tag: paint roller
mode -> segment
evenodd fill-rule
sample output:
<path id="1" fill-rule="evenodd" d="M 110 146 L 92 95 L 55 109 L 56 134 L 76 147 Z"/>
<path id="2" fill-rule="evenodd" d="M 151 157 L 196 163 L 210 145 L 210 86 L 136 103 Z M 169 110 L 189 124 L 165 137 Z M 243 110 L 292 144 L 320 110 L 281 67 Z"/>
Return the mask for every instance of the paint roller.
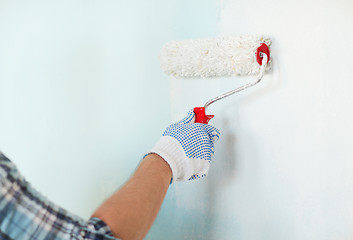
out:
<path id="1" fill-rule="evenodd" d="M 179 78 L 211 78 L 225 76 L 230 76 L 257 75 L 256 81 L 244 85 L 214 98 L 206 102 L 204 107 L 194 107 L 196 118 L 195 122 L 207 124 L 215 115 L 206 115 L 206 110 L 209 105 L 217 101 L 255 85 L 260 82 L 265 72 L 269 70 L 270 66 L 270 53 L 271 39 L 261 36 L 231 36 L 224 37 L 184 40 L 176 40 L 166 43 L 163 47 L 160 56 L 161 69 L 167 74 Z"/>

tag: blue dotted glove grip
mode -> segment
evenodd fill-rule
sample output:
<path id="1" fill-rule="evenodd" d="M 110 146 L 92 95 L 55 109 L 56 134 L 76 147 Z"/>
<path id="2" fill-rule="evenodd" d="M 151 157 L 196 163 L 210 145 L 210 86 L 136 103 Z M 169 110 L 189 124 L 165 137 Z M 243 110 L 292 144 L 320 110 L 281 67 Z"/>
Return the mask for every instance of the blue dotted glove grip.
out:
<path id="1" fill-rule="evenodd" d="M 173 181 L 183 181 L 198 178 L 205 176 L 208 172 L 210 162 L 214 153 L 214 143 L 219 139 L 220 133 L 217 129 L 210 125 L 198 123 L 194 123 L 195 119 L 194 111 L 189 111 L 187 116 L 182 120 L 167 127 L 161 139 L 151 151 L 161 156 L 164 160 L 168 162 L 173 172 Z"/>

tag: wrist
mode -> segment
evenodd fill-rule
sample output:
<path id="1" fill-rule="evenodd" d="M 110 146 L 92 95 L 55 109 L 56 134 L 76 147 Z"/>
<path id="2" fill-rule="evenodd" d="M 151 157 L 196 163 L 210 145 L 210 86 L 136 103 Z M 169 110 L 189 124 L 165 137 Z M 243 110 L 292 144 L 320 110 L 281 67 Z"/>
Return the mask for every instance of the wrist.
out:
<path id="1" fill-rule="evenodd" d="M 164 179 L 168 179 L 169 182 L 172 178 L 172 170 L 170 166 L 162 157 L 155 153 L 150 153 L 145 157 L 141 163 L 141 165 L 145 164 L 147 165 L 148 163 L 148 168 L 149 168 L 156 174 L 160 176 Z"/>
<path id="2" fill-rule="evenodd" d="M 186 158 L 187 158 L 183 149 L 181 145 L 178 140 L 173 137 L 169 136 L 162 136 L 155 146 L 151 149 L 151 153 L 155 153 L 167 162 L 167 163 L 171 169 L 172 173 L 172 182 L 179 181 L 184 181 L 188 180 L 191 175 L 188 170 Z"/>

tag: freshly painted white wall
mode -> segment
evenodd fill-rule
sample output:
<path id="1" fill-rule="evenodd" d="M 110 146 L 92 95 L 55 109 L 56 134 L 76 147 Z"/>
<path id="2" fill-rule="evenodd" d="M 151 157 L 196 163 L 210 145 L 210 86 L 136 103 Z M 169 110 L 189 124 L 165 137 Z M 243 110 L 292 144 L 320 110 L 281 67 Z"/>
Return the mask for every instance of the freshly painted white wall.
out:
<path id="1" fill-rule="evenodd" d="M 328 1 L 312 1 L 296 0 L 280 1 L 272 0 L 260 1 L 256 0 L 246 1 L 227 0 L 221 2 L 219 29 L 221 35 L 263 34 L 272 37 L 273 68 L 271 73 L 266 75 L 261 84 L 211 106 L 208 112 L 217 115 L 210 123 L 219 128 L 223 134 L 216 147 L 216 153 L 208 178 L 201 183 L 183 184 L 176 186 L 175 199 L 179 209 L 184 209 L 183 216 L 176 214 L 180 219 L 175 222 L 178 229 L 184 229 L 188 223 L 188 235 L 184 232 L 183 239 L 224 239 L 255 240 L 259 239 L 283 240 L 300 240 L 307 239 L 344 240 L 353 239 L 353 94 L 353 80 L 351 69 L 353 50 L 353 2 L 348 0 Z M 172 80 L 172 114 L 176 120 L 186 111 L 186 104 L 201 105 L 207 100 L 253 79 L 240 77 L 234 78 L 184 81 Z"/>
<path id="2" fill-rule="evenodd" d="M 234 115 L 228 118 L 233 130 L 236 168 L 230 188 L 220 193 L 225 200 L 219 200 L 217 212 L 232 218 L 238 230 L 239 239 L 324 239 L 331 240 L 353 239 L 353 123 L 353 98 L 352 94 L 353 84 L 350 64 L 353 53 L 353 2 L 348 0 L 328 1 L 274 1 L 225 1 L 221 14 L 220 25 L 222 34 L 264 33 L 273 37 L 273 71 L 259 87 L 242 95 L 224 108 L 234 107 Z M 231 231 L 224 230 L 224 239 L 233 239 Z"/>

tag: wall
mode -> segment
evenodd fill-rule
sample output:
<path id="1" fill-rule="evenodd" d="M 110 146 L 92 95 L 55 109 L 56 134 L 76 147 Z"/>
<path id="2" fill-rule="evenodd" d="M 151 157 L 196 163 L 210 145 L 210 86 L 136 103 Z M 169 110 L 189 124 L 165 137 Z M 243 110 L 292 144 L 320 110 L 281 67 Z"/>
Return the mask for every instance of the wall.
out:
<path id="1" fill-rule="evenodd" d="M 216 153 L 209 177 L 202 182 L 176 186 L 175 199 L 178 206 L 183 212 L 174 226 L 188 231 L 178 239 L 289 239 L 333 239 L 338 240 L 353 239 L 353 180 L 352 176 L 353 162 L 353 113 L 352 109 L 353 99 L 351 92 L 353 88 L 350 60 L 353 53 L 352 41 L 353 35 L 353 3 L 349 1 L 278 1 L 274 0 L 260 1 L 243 1 L 229 0 L 221 2 L 219 26 L 221 35 L 263 34 L 273 37 L 273 71 L 265 77 L 260 85 L 210 106 L 209 112 L 217 115 L 211 123 L 219 128 L 223 134 L 216 147 Z M 175 119 L 185 112 L 187 103 L 191 103 L 189 107 L 202 104 L 207 100 L 253 79 L 250 78 L 226 78 L 202 81 L 198 79 L 186 82 L 172 80 L 172 87 L 175 91 L 172 97 L 172 113 Z M 191 221 L 188 214 L 192 214 Z"/>
<path id="2" fill-rule="evenodd" d="M 0 127 L 0 149 L 15 162 L 29 181 L 51 199 L 68 209 L 84 217 L 88 217 L 99 203 L 125 181 L 134 169 L 144 154 L 158 138 L 166 125 L 170 122 L 169 83 L 165 78 L 159 67 L 158 55 L 162 45 L 173 36 L 169 15 L 174 3 L 159 4 L 164 11 L 155 11 L 156 2 L 135 1 L 131 3 L 108 1 L 62 1 L 58 2 L 38 1 L 0 1 L 0 86 L 1 90 L 0 103 L 1 112 Z"/>
<path id="3" fill-rule="evenodd" d="M 171 120 L 170 87 L 170 80 L 160 69 L 158 56 L 163 44 L 170 40 L 189 37 L 208 36 L 215 33 L 218 15 L 216 1 L 189 1 L 172 0 L 163 2 L 138 0 L 130 2 L 118 1 L 68 1 L 50 2 L 42 0 L 30 1 L 20 1 L 0 0 L 0 107 L 1 111 L 0 124 L 0 148 L 18 167 L 28 181 L 50 199 L 81 217 L 88 218 L 97 206 L 129 177 L 146 151 L 153 146 Z M 158 223 L 153 227 L 157 233 L 151 237 L 163 237 Z M 199 18 L 194 18 L 196 11 Z"/>
<path id="4" fill-rule="evenodd" d="M 36 1 L 4 1 L 0 2 L 0 110 L 0 148 L 17 164 L 28 180 L 51 199 L 86 219 L 100 202 L 123 183 L 135 168 L 144 152 L 152 146 L 168 123 L 179 119 L 192 107 L 204 104 L 208 99 L 252 80 L 251 76 L 202 80 L 198 79 L 182 81 L 168 78 L 159 70 L 158 54 L 162 45 L 169 40 L 223 35 L 266 34 L 273 38 L 273 71 L 265 76 L 260 85 L 215 104 L 208 109 L 217 116 L 210 122 L 222 131 L 208 178 L 197 181 L 176 184 L 171 187 L 157 219 L 146 239 L 321 239 L 353 239 L 352 176 L 353 163 L 352 88 L 350 66 L 353 49 L 351 45 L 353 22 L 353 3 L 347 0 L 329 1 L 288 0 L 244 1 L 138 1 L 126 3 L 114 1 L 62 1 L 58 2 Z"/>

